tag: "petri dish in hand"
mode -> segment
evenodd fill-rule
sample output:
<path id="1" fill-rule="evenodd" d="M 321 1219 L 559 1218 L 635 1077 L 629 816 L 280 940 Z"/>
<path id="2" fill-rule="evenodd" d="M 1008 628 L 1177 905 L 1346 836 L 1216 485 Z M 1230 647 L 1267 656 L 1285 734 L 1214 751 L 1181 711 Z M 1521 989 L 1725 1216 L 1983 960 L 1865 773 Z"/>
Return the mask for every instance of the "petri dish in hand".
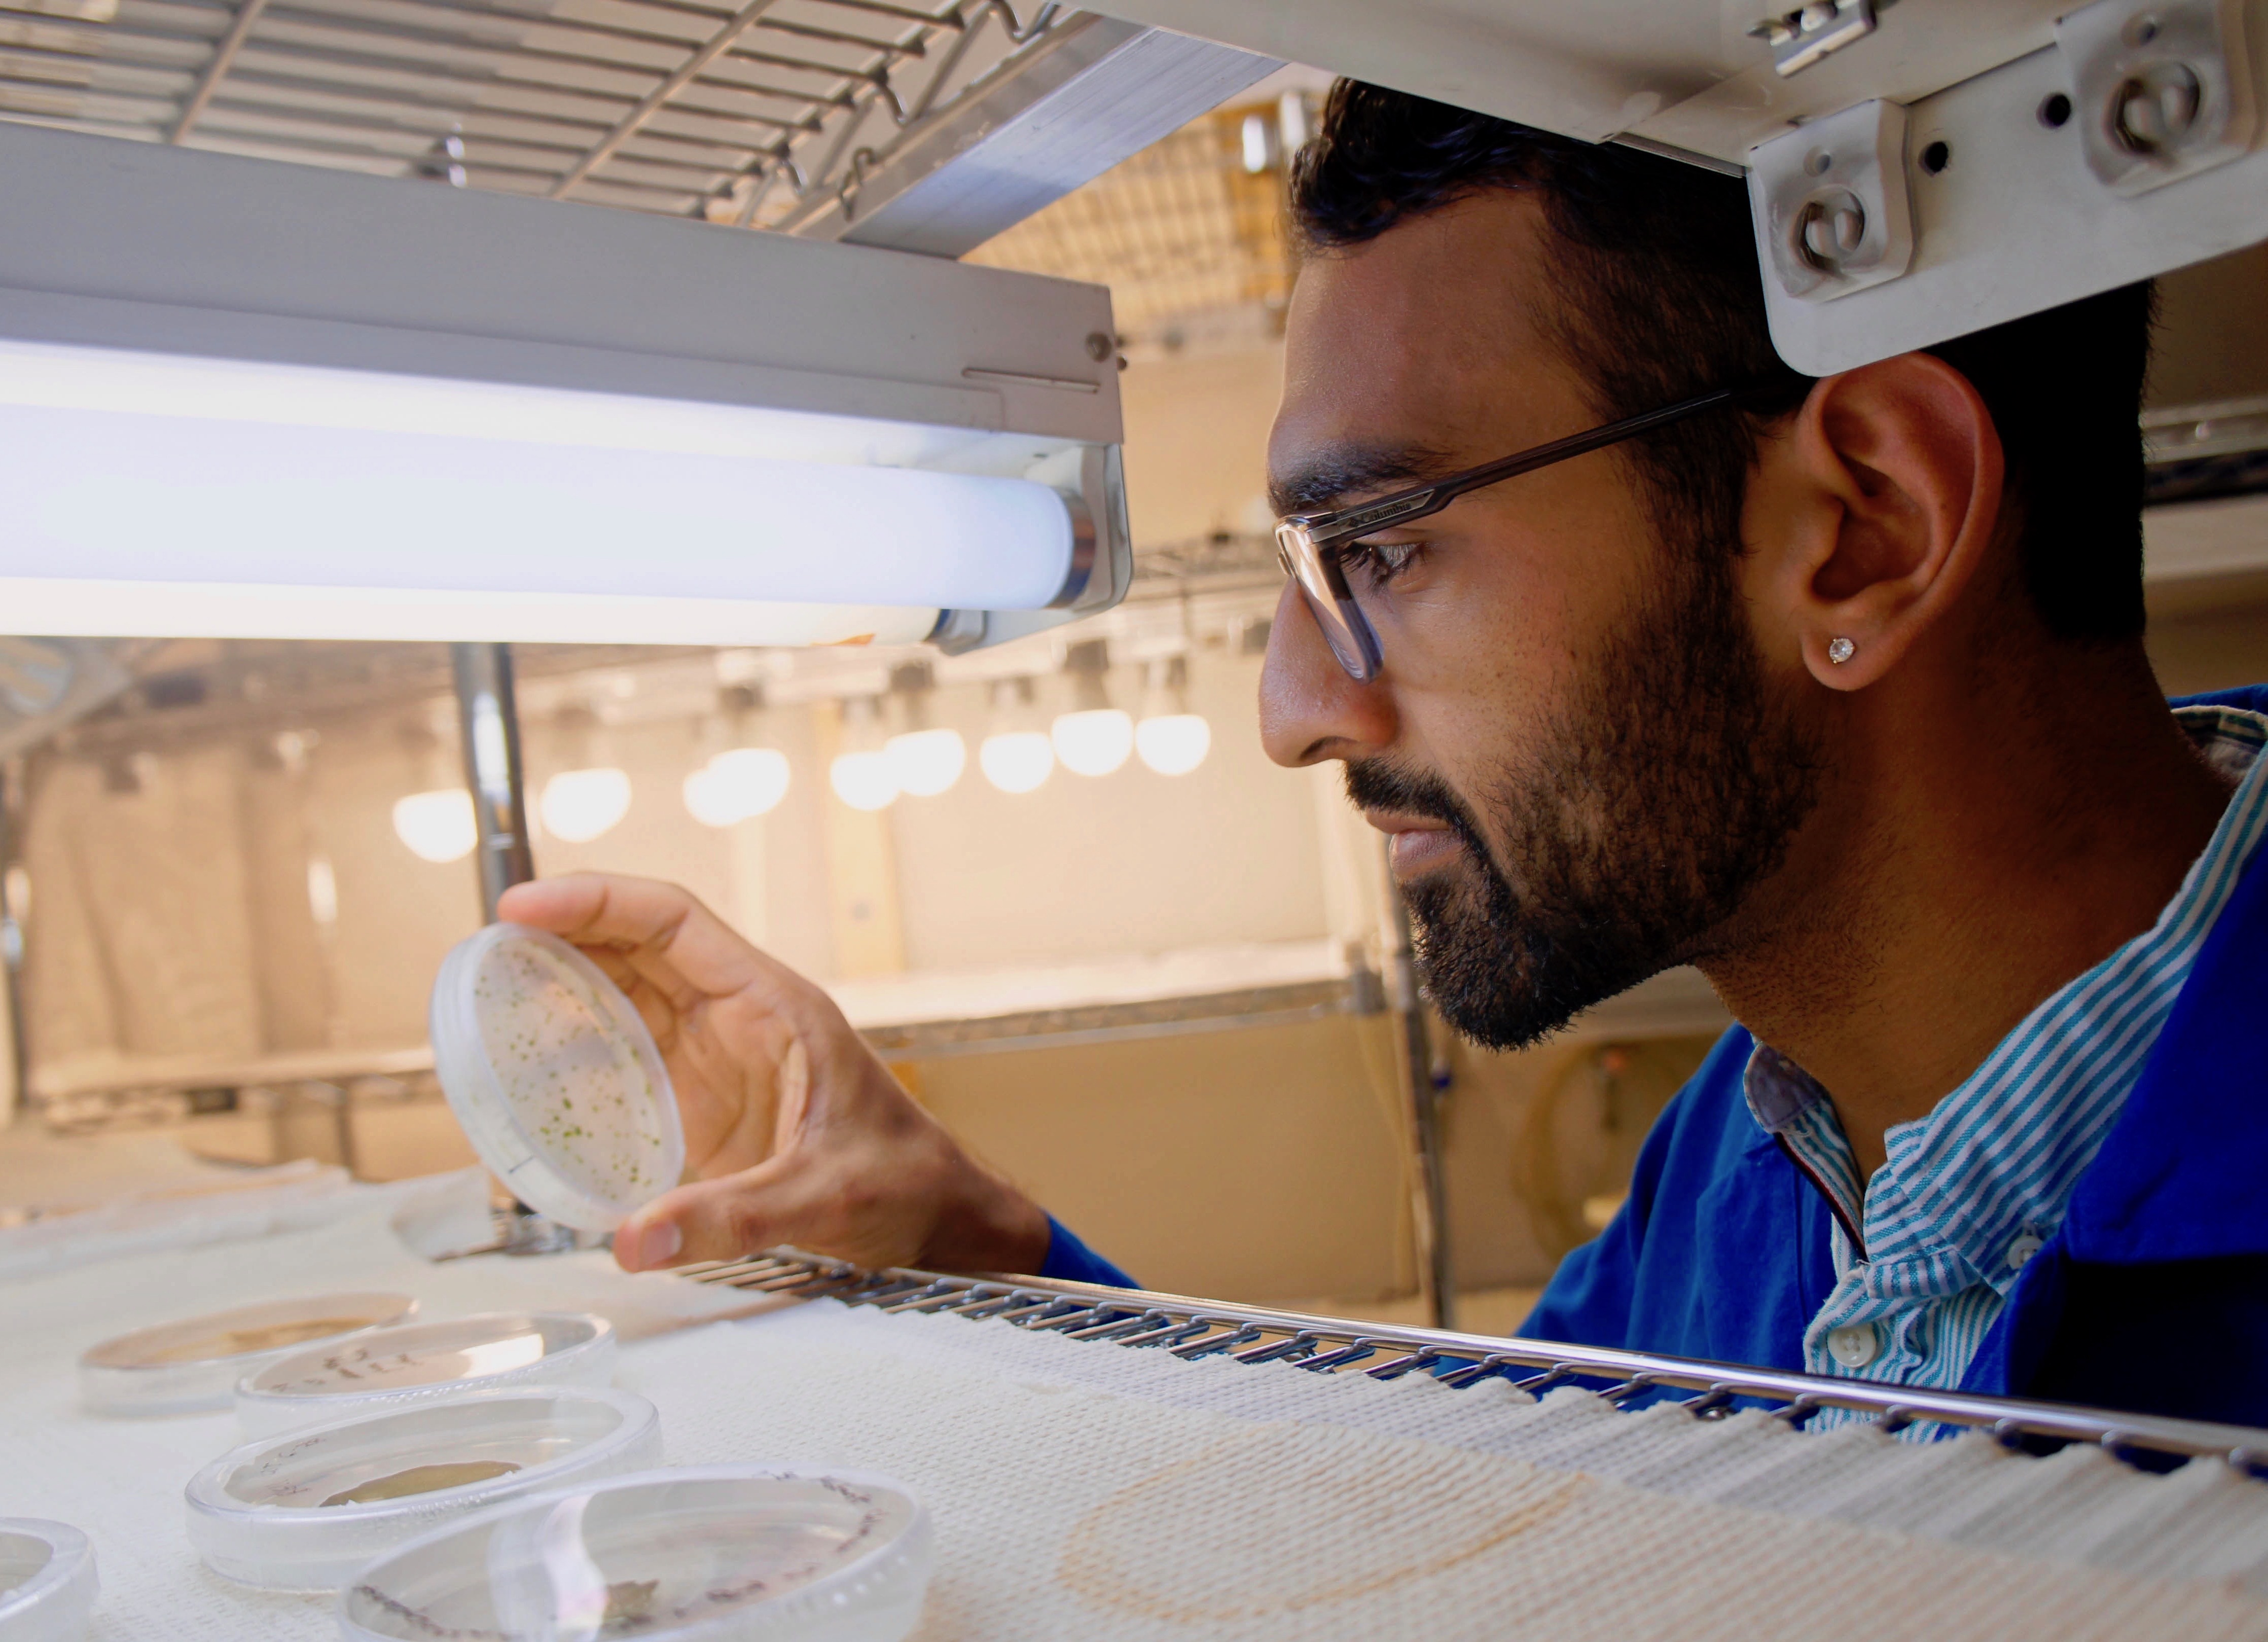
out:
<path id="1" fill-rule="evenodd" d="M 685 1165 L 684 1144 L 674 1092 L 660 1055 L 634 1005 L 590 958 L 556 935 L 519 925 L 496 923 L 452 949 L 437 976 L 429 1017 L 437 1073 L 450 1106 L 483 1164 L 529 1207 L 566 1226 L 592 1232 L 610 1232 L 637 1208 L 677 1184 Z"/>
<path id="2" fill-rule="evenodd" d="M 903 1484 L 866 1473 L 800 1468 L 720 1466 L 656 1470 L 511 1502 L 406 1543 L 364 1568 L 340 1594 L 340 1631 L 353 1642 L 420 1642 L 451 1636 L 585 1641 L 630 1637 L 651 1642 L 896 1642 L 917 1624 L 933 1557 L 927 1511 Z"/>
<path id="3" fill-rule="evenodd" d="M 198 1471 L 185 1488 L 188 1535 L 209 1567 L 228 1579 L 261 1589 L 333 1592 L 378 1555 L 442 1523 L 505 1500 L 654 1466 L 662 1457 L 659 1418 L 652 1403 L 611 1388 L 539 1387 L 463 1393 L 259 1440 L 232 1450 Z"/>

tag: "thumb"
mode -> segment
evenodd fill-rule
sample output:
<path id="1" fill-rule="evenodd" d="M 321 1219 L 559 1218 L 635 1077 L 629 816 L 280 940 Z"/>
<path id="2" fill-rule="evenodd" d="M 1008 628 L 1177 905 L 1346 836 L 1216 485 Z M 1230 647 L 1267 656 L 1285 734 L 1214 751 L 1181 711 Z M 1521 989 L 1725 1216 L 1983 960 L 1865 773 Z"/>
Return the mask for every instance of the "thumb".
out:
<path id="1" fill-rule="evenodd" d="M 788 1159 L 776 1158 L 729 1176 L 678 1187 L 638 1211 L 616 1231 L 613 1246 L 617 1264 L 634 1272 L 697 1262 L 733 1260 L 775 1244 L 797 1242 L 809 1223 L 805 1192 L 798 1189 L 796 1166 Z"/>

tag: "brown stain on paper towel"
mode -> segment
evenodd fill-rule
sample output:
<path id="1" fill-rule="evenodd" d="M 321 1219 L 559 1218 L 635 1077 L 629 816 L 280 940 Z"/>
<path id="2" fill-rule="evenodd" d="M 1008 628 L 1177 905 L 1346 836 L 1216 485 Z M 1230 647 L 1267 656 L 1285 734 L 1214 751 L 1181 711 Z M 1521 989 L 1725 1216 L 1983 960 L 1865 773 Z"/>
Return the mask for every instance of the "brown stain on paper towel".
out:
<path id="1" fill-rule="evenodd" d="M 1272 1425 L 1220 1442 L 1126 1485 L 1083 1515 L 1067 1536 L 1057 1574 L 1059 1584 L 1092 1608 L 1171 1624 L 1195 1625 L 1266 1618 L 1351 1602 L 1440 1574 L 1551 1522 L 1598 1485 L 1586 1476 L 1538 1473 L 1533 1488 L 1475 1513 L 1470 1499 L 1426 1488 L 1423 1476 L 1370 1472 L 1351 1490 L 1347 1472 L 1295 1437 L 1296 1426 Z"/>

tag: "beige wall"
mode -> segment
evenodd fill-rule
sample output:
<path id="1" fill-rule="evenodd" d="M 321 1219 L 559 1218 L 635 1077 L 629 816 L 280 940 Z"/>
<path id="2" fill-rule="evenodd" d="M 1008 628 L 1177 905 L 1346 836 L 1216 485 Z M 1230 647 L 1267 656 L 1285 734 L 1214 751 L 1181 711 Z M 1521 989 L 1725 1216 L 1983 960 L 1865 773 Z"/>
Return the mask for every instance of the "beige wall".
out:
<path id="1" fill-rule="evenodd" d="M 1216 531 L 1263 532 L 1273 523 L 1265 498 L 1265 445 L 1280 391 L 1283 364 L 1280 344 L 1138 361 L 1121 374 L 1121 390 L 1126 431 L 1125 460 L 1130 523 L 1137 543 L 1146 545 L 1186 541 Z"/>

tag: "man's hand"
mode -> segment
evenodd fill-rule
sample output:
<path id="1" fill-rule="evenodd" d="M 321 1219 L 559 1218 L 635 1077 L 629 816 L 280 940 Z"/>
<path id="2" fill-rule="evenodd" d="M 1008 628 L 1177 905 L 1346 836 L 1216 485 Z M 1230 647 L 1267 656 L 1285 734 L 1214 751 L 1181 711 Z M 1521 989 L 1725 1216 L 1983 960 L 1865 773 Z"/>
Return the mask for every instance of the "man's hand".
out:
<path id="1" fill-rule="evenodd" d="M 636 1004 L 665 1058 L 676 1093 L 694 1183 L 679 1186 L 637 1212 L 616 1232 L 616 1262 L 632 1271 L 689 1262 L 734 1258 L 771 1245 L 790 1244 L 867 1266 L 911 1264 L 946 1270 L 1037 1270 L 1049 1240 L 1044 1212 L 1013 1187 L 970 1157 L 901 1086 L 821 989 L 745 942 L 684 889 L 653 880 L 584 873 L 514 887 L 498 903 L 501 918 L 556 932 L 588 953 Z"/>

